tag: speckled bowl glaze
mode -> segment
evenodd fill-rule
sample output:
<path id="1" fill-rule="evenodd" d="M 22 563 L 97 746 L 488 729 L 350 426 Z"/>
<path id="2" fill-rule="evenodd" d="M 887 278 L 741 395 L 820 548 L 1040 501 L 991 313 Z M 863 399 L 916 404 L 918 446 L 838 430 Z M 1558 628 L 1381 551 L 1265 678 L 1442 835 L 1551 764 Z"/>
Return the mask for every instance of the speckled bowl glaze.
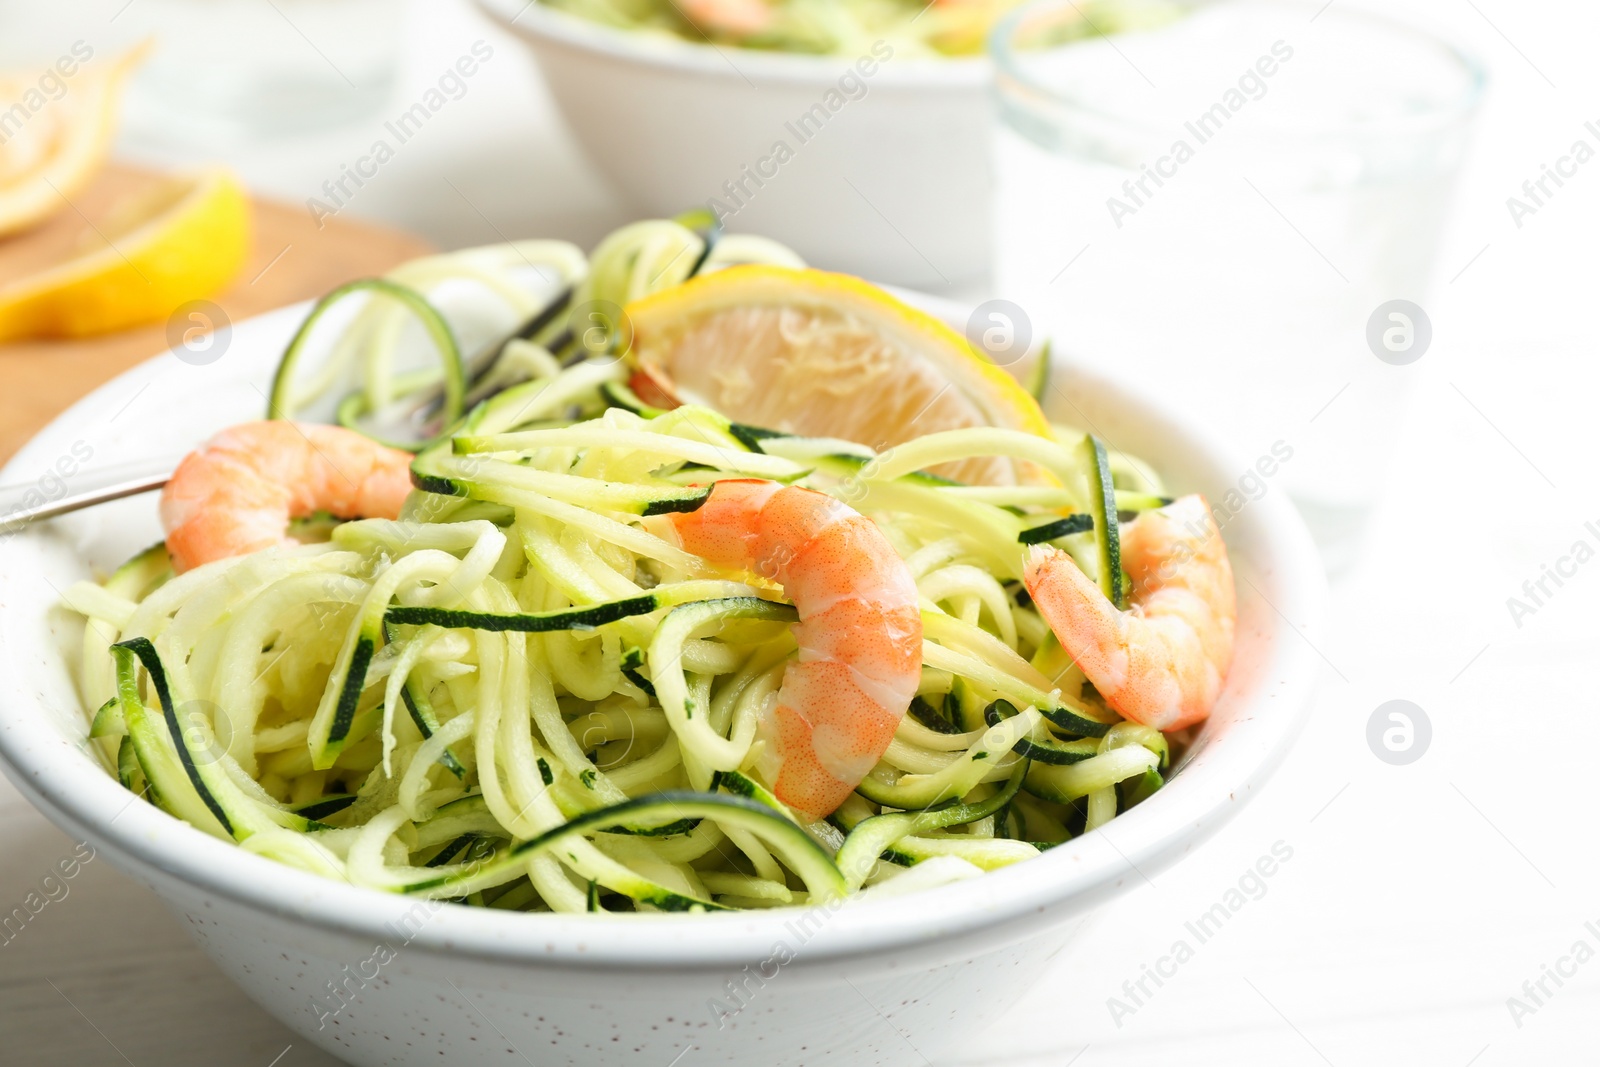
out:
<path id="1" fill-rule="evenodd" d="M 1325 589 L 1319 561 L 1300 520 L 1282 498 L 1272 493 L 1233 514 L 1225 528 L 1240 582 L 1239 648 L 1224 698 L 1168 787 L 1112 824 L 1030 861 L 954 886 L 880 902 L 720 916 L 512 914 L 411 900 L 328 881 L 261 858 L 201 833 L 126 793 L 85 751 L 86 719 L 73 684 L 80 623 L 57 604 L 68 582 L 104 571 L 159 537 L 154 499 L 132 498 L 26 530 L 0 540 L 0 761 L 21 790 L 55 822 L 161 895 L 220 967 L 261 1005 L 312 1042 L 361 1067 L 444 1064 L 729 1065 L 858 1067 L 925 1064 L 975 1038 L 1070 942 L 1087 917 L 1141 878 L 1180 860 L 1248 800 L 1279 760 L 1300 724 L 1313 680 Z M 301 305 L 241 323 L 216 363 L 196 367 L 164 354 L 125 374 L 77 404 L 25 447 L 0 476 L 10 485 L 40 482 L 62 457 L 92 452 L 94 465 L 180 453 L 225 424 L 259 415 L 271 368 L 305 309 Z M 1174 416 L 1153 409 L 1126 388 L 1063 367 L 1056 378 L 1057 415 L 1153 462 L 1175 486 L 1220 499 L 1247 469 Z"/>

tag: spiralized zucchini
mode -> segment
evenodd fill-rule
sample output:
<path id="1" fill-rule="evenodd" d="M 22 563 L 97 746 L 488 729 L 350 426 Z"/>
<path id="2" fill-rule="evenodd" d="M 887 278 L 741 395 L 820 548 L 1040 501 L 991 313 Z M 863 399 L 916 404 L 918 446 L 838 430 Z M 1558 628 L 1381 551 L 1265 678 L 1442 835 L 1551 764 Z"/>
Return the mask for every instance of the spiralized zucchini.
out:
<path id="1" fill-rule="evenodd" d="M 678 3 L 673 0 L 543 0 L 550 5 L 602 24 L 645 33 L 668 34 L 692 41 L 787 52 L 852 56 L 889 47 L 891 56 L 964 56 L 980 53 L 992 24 L 1021 0 L 965 0 L 939 3 L 928 0 L 759 0 L 769 13 L 759 26 L 750 25 L 749 5 L 724 2 Z M 1180 16 L 1184 9 L 1168 0 L 1082 0 L 1077 19 L 1056 28 L 1049 43 L 1058 44 L 1089 37 L 1155 27 Z"/>
<path id="2" fill-rule="evenodd" d="M 1170 748 L 1161 733 L 1117 719 L 1063 652 L 1020 585 L 1028 532 L 1092 507 L 1084 448 L 1005 430 L 957 430 L 902 444 L 882 459 L 858 445 L 752 432 L 703 407 L 659 412 L 629 402 L 622 361 L 545 351 L 528 380 L 493 394 L 416 456 L 413 492 L 400 519 L 306 525 L 303 545 L 221 560 L 176 576 L 158 544 L 98 584 L 75 585 L 66 600 L 86 616 L 81 683 L 97 751 L 126 786 L 194 826 L 286 864 L 374 889 L 516 910 L 596 911 L 703 910 L 789 906 L 955 880 L 1024 859 L 1103 823 L 1160 787 Z M 763 782 L 757 724 L 796 649 L 783 590 L 758 574 L 724 574 L 663 536 L 661 512 L 693 509 L 721 477 L 762 477 L 833 493 L 876 521 L 916 578 L 925 633 L 920 690 L 886 754 L 846 804 L 825 821 L 802 825 Z M 706 265 L 705 240 L 675 223 L 644 224 L 609 239 L 588 271 L 570 270 L 577 293 L 633 294 Z M 983 455 L 1022 456 L 1055 473 L 1061 486 L 967 487 L 918 473 L 929 465 Z M 1162 487 L 1141 463 L 1112 455 L 1118 507 L 1157 506 Z M 1076 523 L 1049 542 L 1070 551 L 1091 576 L 1099 560 L 1094 531 Z M 403 272 L 419 288 L 452 265 L 425 262 Z M 490 271 L 495 260 L 479 250 L 469 268 Z"/>

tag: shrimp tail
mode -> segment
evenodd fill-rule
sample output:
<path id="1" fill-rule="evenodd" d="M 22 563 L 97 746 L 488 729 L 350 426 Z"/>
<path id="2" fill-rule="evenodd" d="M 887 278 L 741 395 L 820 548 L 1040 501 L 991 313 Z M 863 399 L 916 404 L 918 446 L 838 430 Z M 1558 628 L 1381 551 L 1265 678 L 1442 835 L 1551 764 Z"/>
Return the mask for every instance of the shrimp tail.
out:
<path id="1" fill-rule="evenodd" d="M 1054 634 L 1111 708 L 1130 719 L 1161 730 L 1178 729 L 1207 718 L 1219 698 L 1233 657 L 1236 604 L 1232 571 L 1222 537 L 1203 498 L 1195 494 L 1144 514 L 1123 529 L 1122 562 L 1133 584 L 1129 611 L 1119 611 L 1065 552 L 1040 545 L 1031 550 L 1025 568 L 1024 583 Z"/>
<path id="2" fill-rule="evenodd" d="M 694 512 L 672 516 L 671 526 L 683 547 L 716 565 L 756 573 L 781 585 L 800 615 L 793 629 L 799 648 L 798 658 L 787 666 L 774 706 L 762 717 L 760 732 L 766 749 L 757 766 L 781 800 L 809 819 L 821 818 L 836 809 L 878 762 L 887 748 L 920 682 L 922 630 L 916 587 L 908 568 L 875 524 L 840 501 L 816 491 L 755 480 L 716 481 L 706 502 Z"/>
<path id="3" fill-rule="evenodd" d="M 215 560 L 293 543 L 288 536 L 289 521 L 325 511 L 342 518 L 396 518 L 409 491 L 409 453 L 383 446 L 349 429 L 274 420 L 241 424 L 222 431 L 182 461 L 163 491 L 160 508 L 170 554 L 179 573 Z"/>

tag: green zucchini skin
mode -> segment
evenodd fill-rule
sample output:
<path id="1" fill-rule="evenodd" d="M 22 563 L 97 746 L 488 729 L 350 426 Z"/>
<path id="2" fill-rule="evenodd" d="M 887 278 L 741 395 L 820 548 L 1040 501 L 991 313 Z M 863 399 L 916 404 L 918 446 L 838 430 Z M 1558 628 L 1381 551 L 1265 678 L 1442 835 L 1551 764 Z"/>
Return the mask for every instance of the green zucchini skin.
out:
<path id="1" fill-rule="evenodd" d="M 656 690 L 651 680 L 642 673 L 639 668 L 644 665 L 644 651 L 637 647 L 630 647 L 624 654 L 621 668 L 624 676 L 646 694 L 652 698 L 656 697 Z"/>
<path id="2" fill-rule="evenodd" d="M 415 606 L 392 605 L 363 618 L 338 688 L 339 693 L 324 736 L 313 738 L 313 765 L 321 769 L 331 767 L 349 738 L 373 657 L 395 625 L 435 625 L 443 627 L 532 633 L 591 629 L 667 606 L 665 598 L 651 594 L 581 608 L 545 613 L 497 613 Z"/>
<path id="3" fill-rule="evenodd" d="M 1158 769 L 1150 769 L 1140 776 L 1120 784 L 1121 811 L 1125 811 L 1147 799 L 1166 785 L 1163 775 Z"/>
<path id="4" fill-rule="evenodd" d="M 761 832 L 778 844 L 788 865 L 810 884 L 816 883 L 830 895 L 844 896 L 847 888 L 834 860 L 802 827 L 767 805 L 742 796 L 686 790 L 669 790 L 616 804 L 580 815 L 531 839 L 502 849 L 466 874 L 448 874 L 402 886 L 402 892 L 437 894 L 466 884 L 466 879 L 486 869 L 497 871 L 515 867 L 547 851 L 569 836 L 608 832 L 620 824 L 669 825 L 678 820 L 712 818 Z M 727 910 L 723 905 L 678 893 L 640 878 L 638 890 L 627 895 L 665 911 Z"/>
<path id="5" fill-rule="evenodd" d="M 173 747 L 190 782 L 200 799 L 228 835 L 233 836 L 237 834 L 234 824 L 221 804 L 203 779 L 185 740 L 172 699 L 166 672 L 155 648 L 148 638 L 137 637 L 112 645 L 119 657 L 135 656 L 145 669 L 156 692 L 167 728 L 174 741 Z"/>
<path id="6" fill-rule="evenodd" d="M 481 835 L 474 833 L 465 833 L 450 841 L 423 865 L 429 868 L 443 866 L 465 851 L 476 842 L 484 840 Z"/>
<path id="7" fill-rule="evenodd" d="M 401 689 L 402 702 L 419 731 L 425 739 L 431 737 L 439 727 L 431 702 L 426 694 L 416 691 L 412 679 L 408 678 Z M 465 777 L 465 768 L 450 750 L 446 748 L 437 761 L 459 779 Z M 385 616 L 384 631 L 386 643 L 393 643 L 396 639 L 395 627 Z"/>
<path id="8" fill-rule="evenodd" d="M 645 505 L 641 515 L 646 517 L 674 513 L 688 513 L 698 510 L 710 496 L 711 488 L 707 487 L 700 491 L 679 497 L 653 501 Z"/>
<path id="9" fill-rule="evenodd" d="M 1098 753 L 1098 742 L 1091 738 L 1081 739 L 1076 741 L 1040 740 L 1024 737 L 1013 746 L 1013 751 L 1032 760 L 1053 765 L 1069 765 L 1089 758 Z M 1006 700 L 996 700 L 986 707 L 984 714 L 986 725 L 993 726 L 1017 713 L 1017 709 Z"/>
<path id="10" fill-rule="evenodd" d="M 1094 520 L 1089 514 L 1076 513 L 1060 519 L 1024 530 L 1017 537 L 1019 543 L 1029 545 L 1044 543 L 1063 537 L 1086 532 L 1094 528 Z"/>
<path id="11" fill-rule="evenodd" d="M 402 304 L 422 323 L 439 354 L 445 394 L 440 416 L 442 425 L 447 428 L 459 421 L 463 413 L 466 385 L 465 362 L 453 330 L 434 305 L 413 289 L 387 279 L 374 277 L 356 280 L 334 289 L 317 301 L 292 338 L 275 372 L 269 393 L 266 417 L 270 419 L 292 419 L 299 413 L 288 404 L 291 378 L 316 323 L 328 309 L 350 294 L 364 291 L 392 299 Z M 395 447 L 414 451 L 433 442 L 411 443 L 384 441 Z M 351 397 L 339 405 L 341 413 L 349 419 L 348 402 Z"/>
<path id="12" fill-rule="evenodd" d="M 167 672 L 151 640 L 139 636 L 110 646 L 117 668 L 118 688 L 137 763 L 164 810 L 201 828 L 198 812 L 185 812 L 179 798 L 184 787 L 192 787 L 193 793 L 227 836 L 241 841 L 265 826 L 280 826 L 304 833 L 332 828 L 295 812 L 272 808 L 254 801 L 235 786 L 210 752 L 203 764 L 195 759 L 188 736 L 178 719 Z M 155 690 L 169 738 L 161 738 L 149 718 L 137 688 L 135 671 L 143 665 Z M 161 759 L 175 752 L 184 780 L 161 769 Z"/>
<path id="13" fill-rule="evenodd" d="M 1004 784 L 993 796 L 976 803 L 947 802 L 921 811 L 902 811 L 871 816 L 850 827 L 845 841 L 834 858 L 837 865 L 851 885 L 859 885 L 869 872 L 875 860 L 880 859 L 903 866 L 913 866 L 920 858 L 914 845 L 905 846 L 917 834 L 977 821 L 999 812 L 1008 805 L 1022 787 L 1030 766 L 1030 760 L 1020 759 Z M 974 839 L 975 845 L 983 839 Z"/>
<path id="14" fill-rule="evenodd" d="M 171 561 L 164 541 L 158 541 L 130 558 L 108 577 L 104 585 L 107 590 L 130 599 L 139 600 L 163 584 L 173 576 Z"/>
<path id="15" fill-rule="evenodd" d="M 427 493 L 514 505 L 519 493 L 536 493 L 579 506 L 596 507 L 643 516 L 693 512 L 703 505 L 713 491 L 710 485 L 664 488 L 636 486 L 625 483 L 595 483 L 604 494 L 598 499 L 574 495 L 573 477 L 536 471 L 515 463 L 491 459 L 481 464 L 490 470 L 477 469 L 476 453 L 465 451 L 449 457 L 431 452 L 411 464 L 410 477 L 413 487 Z M 451 446 L 461 446 L 464 438 L 452 438 Z M 462 477 L 469 472 L 476 476 Z"/>
<path id="16" fill-rule="evenodd" d="M 118 777 L 124 787 L 137 795 L 147 795 L 147 790 L 152 803 L 160 804 L 159 798 L 154 795 L 154 787 L 149 782 L 139 761 L 135 744 L 131 735 L 124 734 L 120 740 L 117 756 Z"/>
<path id="17" fill-rule="evenodd" d="M 1116 722 L 1103 722 L 1088 718 L 1062 706 L 1055 706 L 1048 708 L 1040 708 L 1041 714 L 1064 733 L 1079 737 L 1094 738 L 1103 737 Z"/>
<path id="18" fill-rule="evenodd" d="M 702 820 L 695 818 L 686 818 L 657 827 L 641 828 L 630 827 L 619 825 L 605 832 L 642 837 L 668 837 L 685 835 L 696 829 Z"/>
<path id="19" fill-rule="evenodd" d="M 1044 404 L 1051 385 L 1052 355 L 1052 342 L 1047 338 L 1042 345 L 1034 363 L 1030 368 L 1023 385 L 1039 404 Z"/>
<path id="20" fill-rule="evenodd" d="M 1108 600 L 1119 609 L 1126 609 L 1128 591 L 1122 570 L 1119 527 L 1114 484 L 1108 454 L 1103 443 L 1092 434 L 1086 435 L 1080 447 L 1084 463 L 1088 471 L 1088 484 L 1097 558 L 1100 572 L 1099 585 Z"/>
<path id="21" fill-rule="evenodd" d="M 855 792 L 864 798 L 883 807 L 910 812 L 934 810 L 959 800 L 959 794 L 941 793 L 929 801 L 918 803 L 900 792 L 901 786 L 884 783 L 868 775 L 855 787 Z M 980 751 L 973 759 L 978 760 L 989 759 L 994 753 Z"/>
<path id="22" fill-rule="evenodd" d="M 765 451 L 761 446 L 760 442 L 764 440 L 772 440 L 792 436 L 781 432 L 744 424 L 729 422 L 729 433 L 738 440 L 751 452 L 761 453 Z"/>
<path id="23" fill-rule="evenodd" d="M 630 617 L 649 613 L 662 607 L 658 598 L 649 594 L 582 608 L 542 613 L 497 613 L 426 607 L 391 606 L 385 613 L 385 622 L 398 625 L 434 625 L 446 628 L 470 629 L 500 632 L 538 633 L 592 629 Z"/>
<path id="24" fill-rule="evenodd" d="M 105 701 L 96 712 L 92 720 L 89 737 L 98 738 L 125 735 L 126 728 L 123 722 L 119 698 L 113 696 Z"/>
<path id="25" fill-rule="evenodd" d="M 295 813 L 309 820 L 317 821 L 340 812 L 354 804 L 358 798 L 356 793 L 325 797 L 295 809 Z"/>
<path id="26" fill-rule="evenodd" d="M 1097 788 L 1114 783 L 1106 780 L 1094 781 L 1085 780 L 1091 773 L 1090 768 L 1098 768 L 1094 773 L 1105 772 L 1105 766 L 1084 762 L 1071 766 L 1032 764 L 1023 784 L 1023 789 L 1033 796 L 1056 803 L 1071 805 Z M 1137 784 L 1147 771 L 1155 769 L 1149 765 L 1158 758 L 1154 754 L 1135 745 L 1119 749 L 1113 749 L 1097 754 L 1098 759 L 1122 768 L 1117 774 L 1117 786 L 1130 778 Z"/>
<path id="27" fill-rule="evenodd" d="M 913 698 L 907 712 L 917 722 L 935 732 L 948 735 L 958 734 L 963 732 L 950 718 L 919 695 Z"/>
<path id="28" fill-rule="evenodd" d="M 364 632 L 358 636 L 343 682 L 328 733 L 329 746 L 337 750 L 348 737 L 355 718 L 358 704 L 366 683 L 367 672 L 377 648 L 377 641 L 375 635 Z"/>
<path id="29" fill-rule="evenodd" d="M 468 495 L 467 484 L 454 479 L 420 472 L 414 464 L 409 475 L 413 487 L 423 492 L 438 495 L 464 497 Z"/>
<path id="30" fill-rule="evenodd" d="M 719 771 L 713 774 L 711 785 L 712 790 L 724 789 L 733 794 L 766 806 L 787 816 L 790 810 L 771 792 L 752 779 L 738 771 Z"/>

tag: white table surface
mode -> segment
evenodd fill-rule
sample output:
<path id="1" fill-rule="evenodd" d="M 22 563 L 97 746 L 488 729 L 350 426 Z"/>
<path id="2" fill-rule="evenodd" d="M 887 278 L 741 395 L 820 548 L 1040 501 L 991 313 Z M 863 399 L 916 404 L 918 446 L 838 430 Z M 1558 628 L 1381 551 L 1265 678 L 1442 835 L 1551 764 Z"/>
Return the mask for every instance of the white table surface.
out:
<path id="1" fill-rule="evenodd" d="M 1276 779 L 1243 814 L 1193 857 L 1118 901 L 1065 965 L 1016 1008 L 999 1032 L 1014 1065 L 1435 1064 L 1445 1067 L 1592 1062 L 1600 963 L 1586 965 L 1534 1013 L 1515 1021 L 1506 1002 L 1581 939 L 1600 949 L 1584 921 L 1600 919 L 1600 863 L 1587 837 L 1595 802 L 1587 760 L 1600 741 L 1599 562 L 1582 568 L 1545 607 L 1515 626 L 1505 601 L 1580 538 L 1600 546 L 1583 522 L 1600 519 L 1595 462 L 1595 235 L 1600 232 L 1600 165 L 1585 168 L 1523 229 L 1512 225 L 1504 200 L 1600 120 L 1600 75 L 1591 55 L 1600 12 L 1550 0 L 1444 0 L 1415 6 L 1455 29 L 1489 60 L 1495 75 L 1432 295 L 1433 351 L 1415 366 L 1419 395 L 1362 563 L 1336 583 L 1322 682 L 1311 723 Z M 336 1063 L 263 1014 L 215 970 L 150 893 L 96 860 L 0 954 L 0 1064 L 315 1067 Z M 420 86 L 478 36 L 496 45 L 482 82 L 362 193 L 351 212 L 411 227 L 447 248 L 515 236 L 554 235 L 589 242 L 628 216 L 573 148 L 524 56 L 455 0 L 418 7 L 409 35 L 406 79 Z M 1139 1010 L 1116 1021 L 1106 1006 L 1279 840 L 1294 857 Z M 359 127 L 268 146 L 236 145 L 222 151 L 260 190 L 302 201 L 367 139 Z M 0 780 L 0 906 L 20 902 L 73 845 Z M 1375 706 L 1396 697 L 1421 704 L 1435 727 L 1431 750 L 1412 766 L 1388 767 L 1367 750 L 1364 727 Z M 132 139 L 123 150 L 136 157 L 182 161 L 191 151 Z M 85 26 L 123 5 L 95 1 L 72 9 Z"/>

